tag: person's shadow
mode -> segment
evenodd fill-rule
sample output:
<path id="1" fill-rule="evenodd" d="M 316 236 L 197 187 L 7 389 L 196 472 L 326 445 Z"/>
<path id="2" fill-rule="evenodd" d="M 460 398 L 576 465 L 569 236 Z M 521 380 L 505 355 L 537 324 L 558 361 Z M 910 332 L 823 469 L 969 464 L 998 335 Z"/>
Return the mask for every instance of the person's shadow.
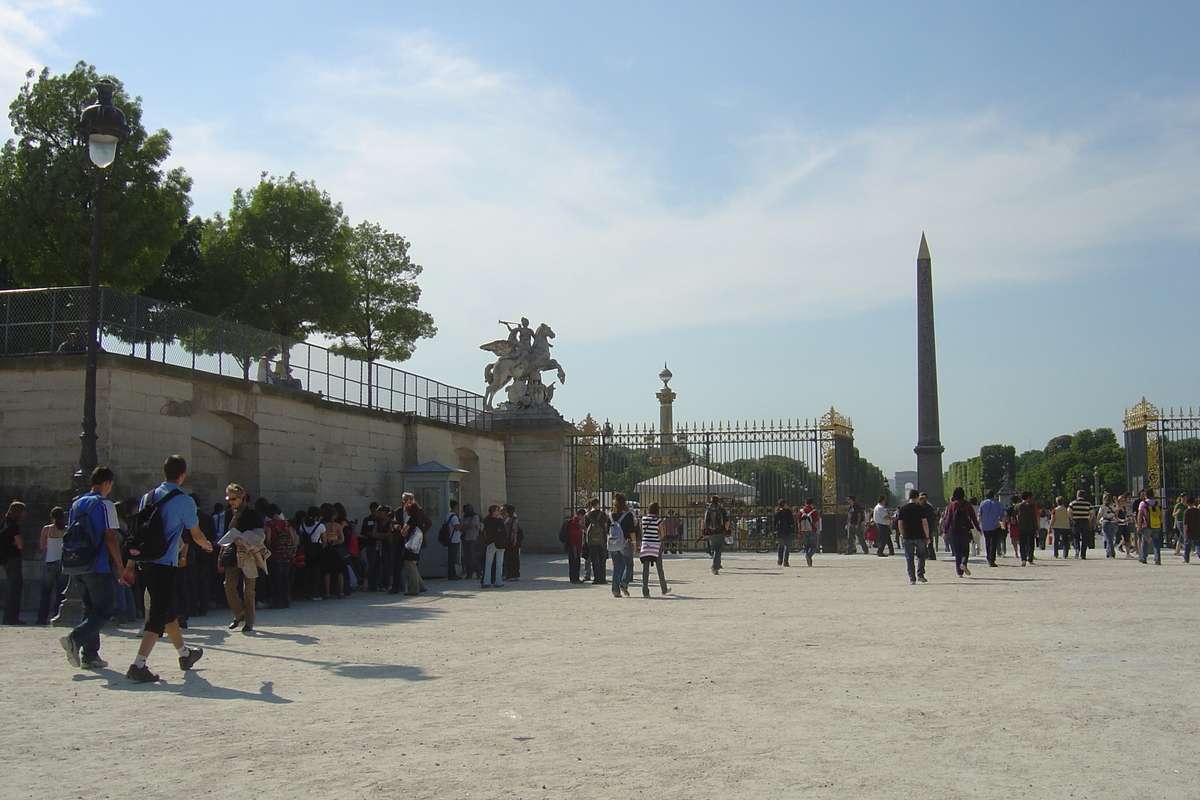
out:
<path id="1" fill-rule="evenodd" d="M 101 679 L 105 680 L 104 688 L 111 690 L 126 691 L 153 691 L 166 692 L 203 699 L 224 700 L 250 700 L 276 704 L 291 704 L 293 700 L 275 695 L 273 681 L 263 681 L 258 692 L 248 692 L 214 685 L 196 671 L 190 670 L 184 673 L 184 683 L 174 684 L 161 681 L 153 683 L 136 683 L 128 681 L 125 676 L 111 669 L 105 669 L 90 675 L 76 674 L 75 681 L 83 681 Z"/>

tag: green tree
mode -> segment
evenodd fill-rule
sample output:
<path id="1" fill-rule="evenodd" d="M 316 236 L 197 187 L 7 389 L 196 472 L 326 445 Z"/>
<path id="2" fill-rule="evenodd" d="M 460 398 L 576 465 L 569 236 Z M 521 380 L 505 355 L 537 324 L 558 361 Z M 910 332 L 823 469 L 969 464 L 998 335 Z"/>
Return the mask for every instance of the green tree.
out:
<path id="1" fill-rule="evenodd" d="M 411 357 L 417 339 L 432 337 L 436 332 L 431 315 L 416 308 L 421 292 L 414 279 L 421 273 L 422 267 L 411 262 L 408 252 L 409 244 L 402 236 L 386 231 L 376 223 L 362 222 L 351 231 L 346 262 L 348 275 L 353 291 L 353 298 L 339 330 L 332 331 L 339 339 L 330 348 L 342 354 L 368 362 L 368 370 L 379 359 L 403 361 Z M 368 381 L 368 407 L 372 404 L 373 376 Z"/>
<path id="2" fill-rule="evenodd" d="M 207 282 L 206 292 L 219 299 L 219 316 L 292 339 L 302 340 L 311 332 L 337 332 L 343 328 L 345 316 L 353 298 L 353 285 L 347 272 L 346 257 L 350 229 L 340 205 L 312 182 L 298 180 L 294 173 L 282 178 L 264 175 L 251 191 L 235 190 L 228 218 L 218 214 L 206 224 L 201 243 Z"/>
<path id="3" fill-rule="evenodd" d="M 10 108 L 9 120 L 18 138 L 9 140 L 0 151 L 0 258 L 10 263 L 14 281 L 25 286 L 87 285 L 92 237 L 93 168 L 75 132 L 81 110 L 95 100 L 94 86 L 101 77 L 91 65 L 80 61 L 71 72 L 55 76 L 47 68 L 35 77 L 33 70 Z M 170 134 L 162 129 L 150 135 L 142 125 L 141 98 L 129 98 L 116 78 L 105 76 L 117 84 L 113 102 L 124 112 L 130 131 L 105 179 L 100 277 L 102 284 L 137 292 L 155 279 L 169 250 L 180 238 L 190 205 L 191 179 L 179 168 L 164 171 L 161 166 L 170 151 Z"/>

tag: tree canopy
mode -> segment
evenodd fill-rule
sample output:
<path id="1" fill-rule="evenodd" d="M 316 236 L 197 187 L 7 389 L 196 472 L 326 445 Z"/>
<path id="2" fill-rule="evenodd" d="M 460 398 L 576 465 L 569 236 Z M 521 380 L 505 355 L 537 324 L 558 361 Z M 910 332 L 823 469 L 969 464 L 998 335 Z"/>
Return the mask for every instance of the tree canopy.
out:
<path id="1" fill-rule="evenodd" d="M 75 130 L 81 110 L 95 100 L 94 86 L 101 77 L 95 68 L 81 61 L 68 73 L 54 75 L 46 68 L 39 74 L 29 71 L 25 85 L 10 106 L 9 120 L 18 138 L 9 140 L 0 151 L 0 259 L 8 263 L 14 282 L 26 286 L 87 285 L 92 236 L 92 208 L 95 174 L 84 145 L 77 140 Z M 181 168 L 163 170 L 161 166 L 170 152 L 170 134 L 164 129 L 149 134 L 142 125 L 141 98 L 130 98 L 115 77 L 106 76 L 116 84 L 113 101 L 124 112 L 131 132 L 119 148 L 117 159 L 105 172 L 100 279 L 104 285 L 138 292 L 157 278 L 165 256 L 181 237 L 190 205 L 191 180 Z"/>
<path id="2" fill-rule="evenodd" d="M 228 218 L 218 214 L 206 224 L 200 247 L 204 258 L 208 295 L 219 298 L 220 316 L 293 339 L 302 339 L 312 331 L 337 332 L 343 329 L 347 312 L 354 299 L 354 286 L 348 274 L 346 259 L 351 230 L 340 206 L 312 182 L 299 180 L 293 173 L 283 178 L 264 175 L 251 191 L 235 190 Z"/>
<path id="3" fill-rule="evenodd" d="M 387 231 L 375 223 L 363 222 L 351 230 L 346 262 L 347 274 L 353 289 L 353 299 L 339 328 L 333 332 L 340 340 L 330 347 L 336 352 L 370 362 L 382 359 L 404 361 L 411 357 L 416 340 L 433 336 L 436 332 L 431 315 L 416 308 L 421 292 L 414 279 L 421 273 L 422 267 L 411 262 L 408 252 L 409 244 L 402 236 Z"/>

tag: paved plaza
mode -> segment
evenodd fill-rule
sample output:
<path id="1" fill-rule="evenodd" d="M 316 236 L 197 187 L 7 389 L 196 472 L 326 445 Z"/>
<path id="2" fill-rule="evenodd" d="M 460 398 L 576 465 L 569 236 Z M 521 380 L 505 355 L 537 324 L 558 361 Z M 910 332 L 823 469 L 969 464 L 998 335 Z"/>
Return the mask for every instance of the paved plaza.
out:
<path id="1" fill-rule="evenodd" d="M 98 672 L 73 670 L 58 645 L 59 629 L 0 627 L 5 798 L 597 798 L 1195 798 L 1200 796 L 1197 604 L 1200 567 L 1166 555 L 1160 568 L 1130 560 L 1043 561 L 1024 569 L 1011 557 L 959 580 L 948 557 L 929 565 L 930 584 L 909 586 L 902 557 L 818 555 L 814 567 L 776 568 L 774 554 L 726 555 L 726 570 L 713 577 L 702 555 L 669 558 L 670 595 L 614 600 L 607 587 L 569 584 L 562 558 L 526 556 L 522 582 L 486 591 L 469 582 L 434 581 L 421 598 L 359 593 L 344 601 L 302 602 L 287 611 L 262 611 L 256 634 L 229 633 L 224 609 L 194 620 L 186 638 L 207 651 L 193 672 L 181 673 L 165 639 L 149 660 L 164 682 L 134 686 L 122 676 L 136 649 L 134 629 L 106 632 L 101 653 L 113 666 Z"/>

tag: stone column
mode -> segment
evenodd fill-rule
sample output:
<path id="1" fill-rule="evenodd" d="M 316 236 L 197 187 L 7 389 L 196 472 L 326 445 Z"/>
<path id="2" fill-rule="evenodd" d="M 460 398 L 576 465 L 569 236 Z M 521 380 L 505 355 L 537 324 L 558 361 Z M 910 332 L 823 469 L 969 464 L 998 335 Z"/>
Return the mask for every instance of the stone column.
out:
<path id="1" fill-rule="evenodd" d="M 558 539 L 558 532 L 570 501 L 571 482 L 569 440 L 573 427 L 548 405 L 537 409 L 513 411 L 499 410 L 492 414 L 492 429 L 505 435 L 505 454 L 507 501 L 515 506 L 525 537 L 523 552 L 536 553 L 558 553 L 563 548 Z"/>
<path id="2" fill-rule="evenodd" d="M 940 438 L 933 295 L 930 252 L 923 232 L 917 260 L 917 343 L 918 441 L 914 451 L 917 456 L 918 489 L 926 493 L 933 504 L 939 509 L 944 505 L 942 455 L 944 451 Z"/>

